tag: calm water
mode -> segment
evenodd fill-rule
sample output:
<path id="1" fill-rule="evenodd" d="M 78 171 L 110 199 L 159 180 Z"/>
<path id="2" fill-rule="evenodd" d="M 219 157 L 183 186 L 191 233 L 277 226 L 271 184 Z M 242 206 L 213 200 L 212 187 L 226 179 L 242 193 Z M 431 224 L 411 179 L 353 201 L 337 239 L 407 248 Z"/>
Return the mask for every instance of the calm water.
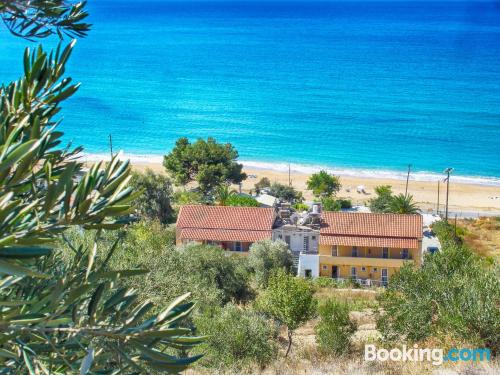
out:
<path id="1" fill-rule="evenodd" d="M 354 169 L 388 171 L 403 171 L 409 162 L 421 172 L 440 172 L 444 167 L 453 166 L 459 175 L 500 177 L 500 5 L 490 2 L 433 3 L 425 2 L 342 2 L 338 3 L 284 2 L 191 2 L 91 0 L 90 9 L 94 27 L 88 38 L 79 41 L 67 73 L 82 83 L 82 89 L 64 106 L 62 127 L 68 139 L 85 146 L 87 153 L 107 153 L 108 133 L 112 134 L 115 149 L 123 149 L 127 155 L 162 155 L 170 150 L 176 138 L 186 136 L 192 138 L 212 136 L 219 140 L 233 143 L 245 161 L 329 166 L 335 170 Z M 0 81 L 5 82 L 20 76 L 22 51 L 27 42 L 11 37 L 2 29 L 0 36 Z"/>

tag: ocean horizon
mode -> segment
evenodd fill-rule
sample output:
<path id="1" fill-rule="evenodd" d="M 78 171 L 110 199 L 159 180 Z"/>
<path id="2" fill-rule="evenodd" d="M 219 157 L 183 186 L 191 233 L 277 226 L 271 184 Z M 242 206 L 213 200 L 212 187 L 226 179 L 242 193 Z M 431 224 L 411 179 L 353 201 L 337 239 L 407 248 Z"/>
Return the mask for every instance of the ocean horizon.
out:
<path id="1" fill-rule="evenodd" d="M 65 140 L 85 147 L 85 158 L 92 159 L 109 154 L 109 134 L 113 140 L 113 148 L 132 160 L 157 161 L 172 148 L 177 138 L 185 136 L 191 139 L 214 137 L 218 142 L 231 142 L 239 152 L 241 161 L 248 167 L 282 170 L 291 164 L 293 170 L 307 172 L 324 168 L 336 174 L 372 177 L 403 178 L 408 164 L 412 164 L 412 179 L 433 180 L 441 178 L 445 167 L 453 167 L 455 181 L 500 186 L 500 8 L 496 2 L 377 2 L 306 2 L 302 1 L 196 2 L 98 0 L 88 2 L 93 28 L 88 37 L 78 41 L 66 73 L 82 85 L 78 93 L 64 104 L 60 129 L 65 132 Z M 37 45 L 2 33 L 0 37 L 0 82 L 7 83 L 22 75 L 23 47 Z M 58 41 L 50 39 L 41 41 L 45 48 L 53 47 Z"/>

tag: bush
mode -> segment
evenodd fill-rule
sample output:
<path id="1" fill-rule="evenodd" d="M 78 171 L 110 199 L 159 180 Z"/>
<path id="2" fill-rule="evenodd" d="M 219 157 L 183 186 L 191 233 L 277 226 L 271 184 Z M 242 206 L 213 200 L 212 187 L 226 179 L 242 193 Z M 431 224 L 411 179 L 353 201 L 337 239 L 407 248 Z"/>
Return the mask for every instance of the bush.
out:
<path id="1" fill-rule="evenodd" d="M 349 351 L 352 336 L 356 330 L 356 324 L 349 319 L 349 308 L 348 304 L 339 302 L 333 299 L 328 299 L 319 305 L 318 309 L 318 313 L 320 317 L 320 321 L 315 328 L 317 345 L 318 344 L 321 352 L 339 355 L 344 354 Z"/>
<path id="2" fill-rule="evenodd" d="M 350 280 L 349 279 L 345 280 L 340 280 L 334 279 L 327 277 L 320 277 L 316 278 L 311 281 L 314 286 L 318 288 L 346 288 L 350 286 L 351 286 Z"/>
<path id="3" fill-rule="evenodd" d="M 260 287 L 267 287 L 268 278 L 272 272 L 278 269 L 281 269 L 289 272 L 293 265 L 292 255 L 286 244 L 282 241 L 276 241 L 266 240 L 264 241 L 257 242 L 251 245 L 248 258 L 248 264 L 254 273 L 256 281 Z"/>
<path id="4" fill-rule="evenodd" d="M 337 202 L 339 202 L 341 209 L 348 209 L 352 208 L 352 204 L 351 200 L 345 199 L 337 199 Z"/>
<path id="5" fill-rule="evenodd" d="M 390 206 L 393 198 L 393 194 L 391 186 L 387 185 L 383 185 L 381 186 L 377 186 L 375 189 L 377 196 L 369 201 L 369 207 L 372 212 L 381 213 L 385 213 L 390 212 Z"/>
<path id="6" fill-rule="evenodd" d="M 243 310 L 232 304 L 227 304 L 226 306 L 209 309 L 196 317 L 194 321 L 199 333 L 208 336 L 207 341 L 199 347 L 197 351 L 205 355 L 200 363 L 210 367 L 215 367 L 220 369 L 230 367 L 238 369 L 256 364 L 262 367 L 270 363 L 277 355 L 277 347 L 274 341 L 278 333 L 275 325 L 257 313 L 251 310 Z"/>
<path id="7" fill-rule="evenodd" d="M 231 206 L 252 207 L 260 207 L 260 203 L 255 199 L 253 197 L 242 195 L 235 194 L 231 194 L 227 199 L 225 202 L 226 207 L 227 206 Z"/>
<path id="8" fill-rule="evenodd" d="M 381 307 L 385 312 L 378 320 L 378 326 L 385 339 L 389 341 L 405 340 L 416 341 L 424 340 L 430 337 L 443 337 L 443 332 L 454 339 L 465 340 L 480 345 L 485 345 L 495 351 L 500 350 L 500 281 L 498 277 L 498 268 L 488 268 L 479 257 L 466 247 L 444 241 L 442 250 L 434 254 L 427 254 L 422 268 L 416 268 L 406 265 L 392 278 L 386 291 L 380 298 Z"/>
<path id="9" fill-rule="evenodd" d="M 341 203 L 333 197 L 323 197 L 321 201 L 322 206 L 324 211 L 340 211 L 342 207 L 341 208 Z"/>
<path id="10" fill-rule="evenodd" d="M 313 297 L 313 289 L 308 281 L 291 275 L 282 270 L 278 270 L 271 275 L 268 281 L 268 287 L 259 297 L 257 301 L 257 307 L 262 311 L 268 314 L 282 324 L 287 327 L 289 342 L 285 357 L 289 353 L 292 343 L 293 331 L 313 316 L 315 312 L 316 305 L 316 301 Z"/>
<path id="11" fill-rule="evenodd" d="M 170 179 L 163 175 L 154 173 L 151 169 L 147 169 L 145 173 L 133 173 L 131 181 L 131 185 L 135 191 L 142 191 L 142 194 L 137 198 L 133 202 L 137 212 L 141 218 L 145 218 L 159 221 L 164 224 L 170 223 L 175 221 L 175 213 L 171 205 L 173 191 Z"/>
<path id="12" fill-rule="evenodd" d="M 303 197 L 301 192 L 296 191 L 294 187 L 274 182 L 270 187 L 269 194 L 283 201 L 289 202 L 293 204 L 299 202 L 299 203 L 303 201 Z"/>
<path id="13" fill-rule="evenodd" d="M 258 195 L 262 189 L 267 188 L 271 186 L 271 184 L 270 180 L 266 177 L 262 177 L 254 186 L 257 193 Z"/>
<path id="14" fill-rule="evenodd" d="M 293 205 L 293 207 L 296 211 L 301 212 L 305 211 L 309 211 L 309 207 L 310 208 L 307 204 L 301 203 L 297 203 Z"/>

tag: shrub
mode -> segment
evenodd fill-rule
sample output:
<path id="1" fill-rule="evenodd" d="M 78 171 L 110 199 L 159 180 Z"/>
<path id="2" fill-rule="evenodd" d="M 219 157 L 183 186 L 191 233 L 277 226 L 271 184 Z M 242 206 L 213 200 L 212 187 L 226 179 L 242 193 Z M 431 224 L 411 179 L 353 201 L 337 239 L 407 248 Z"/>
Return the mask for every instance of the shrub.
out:
<path id="1" fill-rule="evenodd" d="M 349 308 L 348 304 L 339 302 L 333 299 L 329 299 L 318 305 L 318 313 L 320 317 L 320 321 L 315 328 L 317 342 L 321 351 L 325 353 L 330 353 L 340 355 L 349 351 L 351 338 L 356 330 L 356 324 L 349 319 Z"/>
<path id="2" fill-rule="evenodd" d="M 341 209 L 341 203 L 333 197 L 325 197 L 321 199 L 322 206 L 325 211 L 340 211 Z"/>
<path id="3" fill-rule="evenodd" d="M 390 205 L 392 201 L 393 194 L 391 186 L 387 185 L 384 185 L 375 187 L 375 192 L 377 196 L 369 201 L 369 205 L 371 212 L 382 213 L 390 212 Z"/>
<path id="4" fill-rule="evenodd" d="M 341 209 L 348 209 L 352 208 L 352 204 L 351 200 L 345 199 L 337 199 L 338 203 L 339 202 Z"/>
<path id="5" fill-rule="evenodd" d="M 131 181 L 131 186 L 137 191 L 142 191 L 141 195 L 134 200 L 134 206 L 140 217 L 159 221 L 164 224 L 170 223 L 175 220 L 175 213 L 171 205 L 173 191 L 170 179 L 163 175 L 154 173 L 151 169 L 147 169 L 145 173 L 133 173 Z"/>
<path id="6" fill-rule="evenodd" d="M 231 194 L 227 199 L 225 203 L 226 206 L 231 206 L 252 207 L 260 207 L 260 203 L 257 200 L 250 196 L 241 195 L 235 194 Z"/>
<path id="7" fill-rule="evenodd" d="M 416 268 L 406 265 L 392 278 L 386 291 L 380 299 L 381 306 L 385 312 L 378 320 L 378 326 L 385 339 L 391 341 L 406 339 L 413 341 L 425 340 L 430 337 L 442 337 L 443 332 L 456 339 L 464 339 L 481 345 L 485 345 L 495 351 L 500 349 L 500 283 L 498 276 L 498 268 L 487 268 L 483 262 L 466 247 L 444 241 L 441 252 L 426 255 L 422 268 Z"/>
<path id="8" fill-rule="evenodd" d="M 250 310 L 244 310 L 232 304 L 228 304 L 222 308 L 218 307 L 208 309 L 194 319 L 199 333 L 208 336 L 207 341 L 198 348 L 198 352 L 203 353 L 202 363 L 207 366 L 212 367 L 237 369 L 251 365 L 255 363 L 262 367 L 270 363 L 277 355 L 277 347 L 274 341 L 278 333 L 275 325 L 254 311 Z"/>
<path id="9" fill-rule="evenodd" d="M 285 357 L 287 356 L 291 348 L 293 331 L 313 316 L 315 312 L 316 305 L 316 301 L 313 297 L 313 289 L 308 281 L 304 279 L 295 277 L 282 270 L 277 270 L 271 276 L 268 281 L 268 287 L 259 297 L 257 301 L 257 305 L 260 310 L 268 314 L 282 324 L 287 327 L 289 341 Z"/>
<path id="10" fill-rule="evenodd" d="M 303 203 L 297 203 L 293 205 L 294 209 L 299 212 L 308 211 L 310 207 L 307 204 Z"/>
<path id="11" fill-rule="evenodd" d="M 257 193 L 258 195 L 262 189 L 267 188 L 271 186 L 271 184 L 270 180 L 266 177 L 262 177 L 254 186 Z"/>
<path id="12" fill-rule="evenodd" d="M 298 192 L 294 187 L 274 182 L 270 187 L 269 194 L 283 201 L 293 203 L 302 202 L 303 198 L 301 192 Z"/>
<path id="13" fill-rule="evenodd" d="M 307 182 L 307 189 L 313 191 L 314 196 L 331 196 L 336 194 L 340 190 L 341 186 L 340 180 L 338 176 L 331 175 L 323 170 L 315 174 L 311 175 Z"/>
<path id="14" fill-rule="evenodd" d="M 257 282 L 259 286 L 265 288 L 267 284 L 269 276 L 275 269 L 282 269 L 286 271 L 290 271 L 293 265 L 292 255 L 286 244 L 282 241 L 276 241 L 267 240 L 258 242 L 251 245 L 248 258 L 248 265 L 253 271 Z"/>

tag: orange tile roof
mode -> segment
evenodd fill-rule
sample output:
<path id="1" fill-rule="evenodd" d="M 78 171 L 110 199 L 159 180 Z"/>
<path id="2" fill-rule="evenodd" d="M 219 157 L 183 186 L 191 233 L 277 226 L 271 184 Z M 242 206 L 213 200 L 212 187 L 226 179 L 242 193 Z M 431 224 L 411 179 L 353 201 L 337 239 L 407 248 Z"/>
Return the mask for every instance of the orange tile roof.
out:
<path id="1" fill-rule="evenodd" d="M 422 237 L 422 231 L 423 223 L 421 215 L 382 214 L 368 213 L 325 212 L 324 211 L 322 226 L 320 230 L 320 235 L 319 244 L 326 245 L 357 246 L 376 247 L 409 248 L 419 248 L 419 241 Z"/>
<path id="2" fill-rule="evenodd" d="M 179 214 L 177 224 L 177 235 L 179 239 L 201 240 L 255 242 L 259 240 L 270 239 L 272 235 L 272 229 L 275 219 L 275 211 L 271 208 L 243 207 L 215 206 L 195 205 L 182 206 Z"/>
<path id="3" fill-rule="evenodd" d="M 379 237 L 366 237 L 348 236 L 326 235 L 320 235 L 319 242 L 322 245 L 356 246 L 363 247 L 376 247 L 381 248 L 385 247 L 392 248 L 400 248 L 416 249 L 419 247 L 417 238 L 401 238 Z"/>
<path id="4" fill-rule="evenodd" d="M 335 212 L 323 212 L 323 222 L 320 233 L 322 235 L 358 236 L 381 237 L 410 238 L 414 238 L 418 239 L 422 238 L 423 228 L 422 215 L 381 214 L 370 213 Z"/>

